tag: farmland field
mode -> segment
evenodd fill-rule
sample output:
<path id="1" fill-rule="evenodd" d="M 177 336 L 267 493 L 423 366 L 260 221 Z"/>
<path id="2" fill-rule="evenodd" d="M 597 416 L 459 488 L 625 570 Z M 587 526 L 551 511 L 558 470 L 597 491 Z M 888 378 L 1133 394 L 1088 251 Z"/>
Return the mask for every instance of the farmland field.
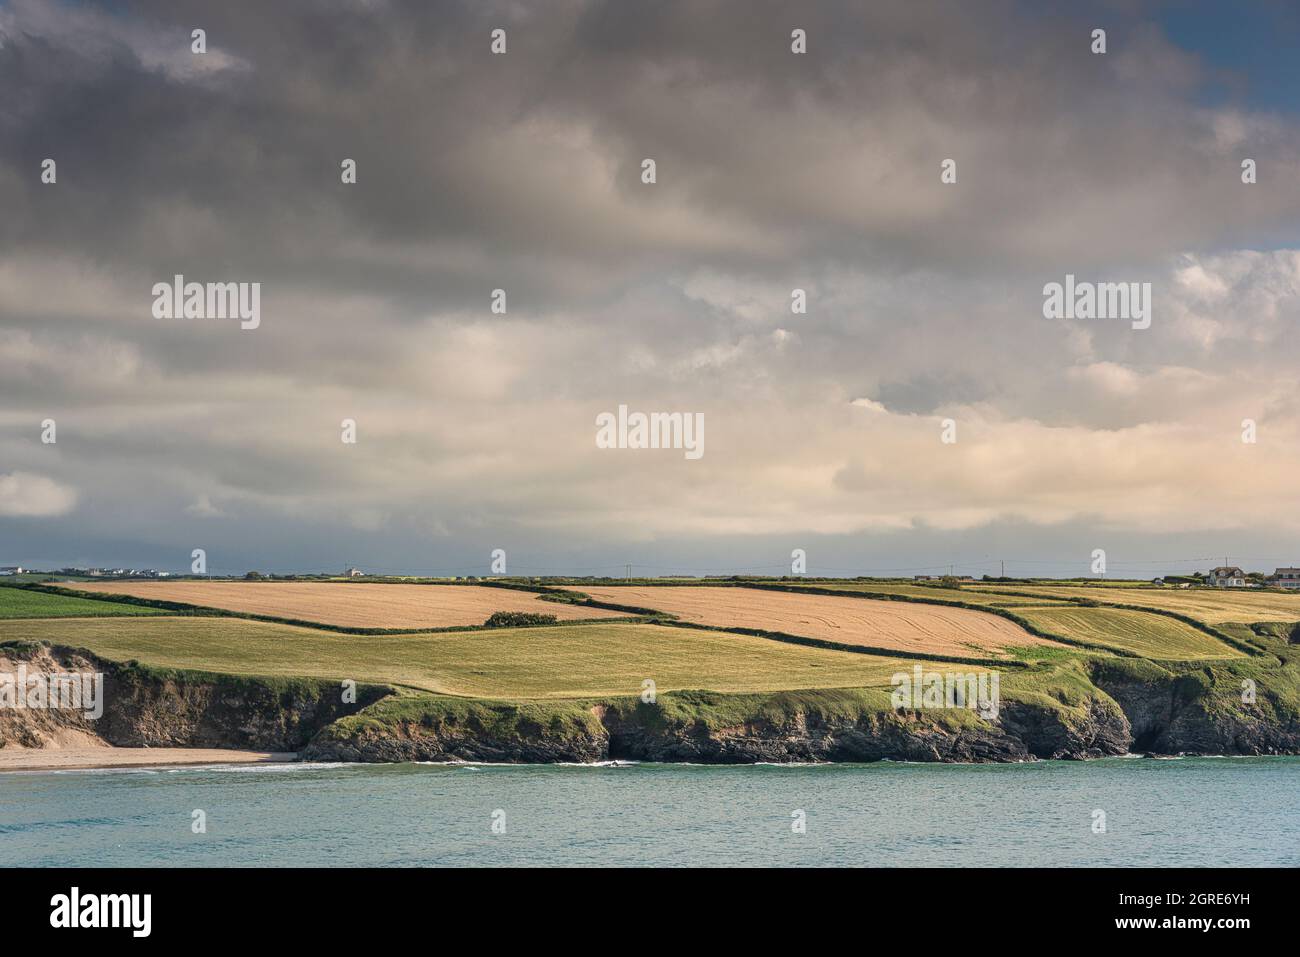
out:
<path id="1" fill-rule="evenodd" d="M 973 610 L 907 602 L 774 591 L 739 587 L 679 586 L 664 587 L 583 585 L 570 588 L 605 602 L 666 612 L 683 620 L 712 627 L 736 627 L 757 629 L 896 651 L 962 657 L 1006 657 L 1006 648 L 1039 645 L 1059 646 L 1033 635 L 1007 619 Z"/>
<path id="2" fill-rule="evenodd" d="M 0 619 L 47 617 L 150 616 L 164 613 L 155 609 L 126 605 L 119 603 L 59 595 L 8 587 L 0 587 Z"/>
<path id="3" fill-rule="evenodd" d="M 798 646 L 756 637 L 635 623 L 617 623 L 394 636 L 355 636 L 239 618 L 148 618 L 131 623 L 89 620 L 0 621 L 0 640 L 37 640 L 86 649 L 112 660 L 135 659 L 149 665 L 247 675 L 330 678 L 394 684 L 448 694 L 500 698 L 571 698 L 603 695 L 638 696 L 647 677 L 655 681 L 658 692 L 699 688 L 722 692 L 851 687 L 888 687 L 891 675 L 910 669 L 912 662 L 864 654 Z"/>
<path id="4" fill-rule="evenodd" d="M 122 595 L 189 604 L 238 612 L 347 627 L 398 629 L 450 627 L 480 625 L 496 611 L 554 614 L 560 621 L 621 617 L 615 612 L 539 600 L 539 594 L 491 586 L 364 583 L 212 581 L 127 581 L 68 584 L 64 587 L 95 593 Z"/>
<path id="5" fill-rule="evenodd" d="M 1018 609 L 1017 613 L 1044 630 L 1072 639 L 1106 647 L 1127 650 L 1148 658 L 1163 659 L 1189 659 L 1242 657 L 1239 651 L 1186 623 L 1165 616 L 1121 609 L 1064 606 L 1059 608 Z"/>
<path id="6" fill-rule="evenodd" d="M 1105 603 L 1122 604 L 1155 608 L 1183 614 L 1209 624 L 1232 622 L 1251 623 L 1271 621 L 1300 621 L 1300 594 L 1222 589 L 1180 589 L 1141 587 L 1117 588 L 1109 586 L 1022 586 L 1006 590 L 1035 594 L 1042 593 L 1045 598 L 1083 598 Z M 1002 594 L 1005 590 L 998 587 L 980 588 L 987 593 Z"/>
<path id="7" fill-rule="evenodd" d="M 924 600 L 944 601 L 1010 608 L 1020 605 L 1042 605 L 1065 604 L 1064 601 L 1045 594 L 1041 597 L 1023 597 L 1007 594 L 989 594 L 967 588 L 917 585 L 903 583 L 841 582 L 810 582 L 804 587 L 856 593 L 892 594 Z M 796 583 L 793 587 L 801 587 Z"/>

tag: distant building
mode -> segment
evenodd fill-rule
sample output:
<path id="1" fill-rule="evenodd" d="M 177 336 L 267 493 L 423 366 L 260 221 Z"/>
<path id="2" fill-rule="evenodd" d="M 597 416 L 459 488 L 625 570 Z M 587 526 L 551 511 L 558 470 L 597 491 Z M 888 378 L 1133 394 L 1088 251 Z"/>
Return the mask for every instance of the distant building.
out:
<path id="1" fill-rule="evenodd" d="M 936 579 L 936 576 L 926 575 L 914 575 L 914 580 L 921 581 L 931 581 Z"/>
<path id="2" fill-rule="evenodd" d="M 0 568 L 0 575 L 4 575 L 6 576 L 24 574 L 24 569 L 20 566 L 5 566 Z"/>
<path id="3" fill-rule="evenodd" d="M 365 577 L 366 573 L 358 568 L 348 568 L 345 573 L 346 576 L 354 578 L 359 577 Z"/>
<path id="4" fill-rule="evenodd" d="M 1211 569 L 1205 580 L 1206 584 L 1218 587 L 1245 587 L 1247 583 L 1245 573 L 1240 567 L 1232 566 L 1221 566 Z"/>
<path id="5" fill-rule="evenodd" d="M 1164 585 L 1165 581 L 1163 577 L 1158 577 L 1153 579 L 1152 580 L 1152 585 Z"/>
<path id="6" fill-rule="evenodd" d="M 1274 573 L 1269 580 L 1269 584 L 1275 587 L 1291 589 L 1300 589 L 1300 568 L 1292 567 L 1281 567 L 1276 569 Z"/>

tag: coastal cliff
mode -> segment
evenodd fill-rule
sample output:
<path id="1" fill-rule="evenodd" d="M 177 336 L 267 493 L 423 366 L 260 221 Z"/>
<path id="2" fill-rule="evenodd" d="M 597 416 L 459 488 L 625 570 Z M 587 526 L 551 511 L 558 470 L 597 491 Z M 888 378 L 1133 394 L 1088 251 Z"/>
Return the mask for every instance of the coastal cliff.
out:
<path id="1" fill-rule="evenodd" d="M 830 690 L 749 695 L 679 692 L 661 696 L 654 705 L 630 698 L 596 703 L 521 706 L 513 703 L 465 702 L 430 696 L 386 701 L 322 730 L 304 752 L 305 759 L 350 761 L 445 760 L 528 762 L 588 761 L 618 759 L 666 762 L 723 763 L 902 760 L 948 762 L 1004 762 L 1048 758 L 1084 758 L 1126 753 L 1129 726 L 1118 706 L 1100 696 L 1069 717 L 1064 710 L 1012 702 L 993 723 L 969 714 L 893 711 L 882 692 Z"/>
<path id="2" fill-rule="evenodd" d="M 357 687 L 357 702 L 344 704 L 338 683 L 311 679 L 269 679 L 171 670 L 101 660 L 87 652 L 39 644 L 0 644 L 0 672 L 24 663 L 29 671 L 99 671 L 105 675 L 104 716 L 94 722 L 77 711 L 0 709 L 0 746 L 51 747 L 72 733 L 122 747 L 217 747 L 299 752 L 303 759 L 360 762 L 445 761 L 548 763 L 619 759 L 667 762 L 726 763 L 836 761 L 1008 762 L 1050 758 L 1083 759 L 1139 751 L 1163 754 L 1300 754 L 1300 722 L 1293 665 L 1276 659 L 1236 661 L 1181 668 L 1134 659 L 1077 661 L 1007 676 L 997 718 L 986 720 L 965 709 L 894 710 L 881 690 L 848 689 L 747 694 L 682 691 L 663 694 L 652 704 L 634 697 L 579 701 L 490 701 L 417 693 L 375 685 Z M 1244 704 L 1239 689 L 1246 680 L 1255 683 L 1256 699 Z"/>
<path id="3" fill-rule="evenodd" d="M 382 698 L 390 690 L 381 686 L 357 686 L 357 704 L 343 704 L 338 683 L 307 679 L 268 679 L 163 669 L 103 660 L 86 651 L 35 643 L 0 644 L 0 673 L 11 674 L 22 665 L 28 674 L 95 673 L 103 674 L 103 717 L 93 720 L 77 709 L 0 708 L 0 747 L 10 744 L 28 748 L 51 747 L 68 740 L 122 747 L 234 748 L 282 752 L 299 751 L 321 728 Z"/>
<path id="4" fill-rule="evenodd" d="M 1095 662 L 1091 669 L 1092 681 L 1123 709 L 1130 726 L 1133 751 L 1160 754 L 1257 755 L 1270 754 L 1300 754 L 1300 713 L 1296 700 L 1296 674 L 1292 668 L 1262 668 L 1253 661 L 1169 671 L 1145 660 Z"/>
<path id="5" fill-rule="evenodd" d="M 323 729 L 307 747 L 304 757 L 352 761 L 441 760 L 540 762 L 616 759 L 710 763 L 897 760 L 945 762 L 1001 762 L 1040 759 L 1084 759 L 1129 753 L 1243 755 L 1300 754 L 1300 670 L 1291 659 L 1294 647 L 1288 634 L 1262 632 L 1255 637 L 1260 654 L 1210 663 L 1158 662 L 1130 658 L 1078 659 L 1006 674 L 997 718 L 987 721 L 966 710 L 894 710 L 885 691 L 827 690 L 745 695 L 682 691 L 663 695 L 652 705 L 634 698 L 581 702 L 519 704 L 420 696 L 389 698 Z"/>

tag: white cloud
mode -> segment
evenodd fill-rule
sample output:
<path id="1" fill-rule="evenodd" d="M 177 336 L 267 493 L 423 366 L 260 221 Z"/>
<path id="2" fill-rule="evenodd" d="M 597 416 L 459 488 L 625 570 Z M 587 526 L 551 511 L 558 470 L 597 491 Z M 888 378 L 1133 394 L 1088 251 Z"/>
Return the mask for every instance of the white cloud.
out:
<path id="1" fill-rule="evenodd" d="M 0 515 L 19 517 L 48 517 L 66 514 L 74 508 L 78 497 L 75 489 L 49 478 L 36 474 L 15 471 L 7 474 L 0 474 Z"/>
<path id="2" fill-rule="evenodd" d="M 221 517 L 225 515 L 224 511 L 212 503 L 209 495 L 202 493 L 195 502 L 185 508 L 187 514 L 202 518 Z"/>

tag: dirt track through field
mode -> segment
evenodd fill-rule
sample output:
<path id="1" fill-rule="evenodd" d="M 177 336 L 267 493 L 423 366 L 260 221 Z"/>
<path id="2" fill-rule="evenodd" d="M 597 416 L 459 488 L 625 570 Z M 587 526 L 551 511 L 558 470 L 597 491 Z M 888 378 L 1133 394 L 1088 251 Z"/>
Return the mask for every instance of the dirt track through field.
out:
<path id="1" fill-rule="evenodd" d="M 750 628 L 892 650 L 964 657 L 1005 657 L 1004 648 L 1035 645 L 1060 646 L 1033 635 L 1006 618 L 968 609 L 906 602 L 783 592 L 737 587 L 683 586 L 583 586 L 571 587 L 604 602 L 668 612 L 685 621 L 711 626 Z"/>
<path id="2" fill-rule="evenodd" d="M 504 588 L 467 585 L 429 585 L 380 583 L 175 581 L 171 582 L 126 581 L 64 583 L 64 587 L 100 594 L 117 594 L 346 627 L 404 629 L 481 625 L 495 611 L 525 612 L 553 615 L 561 622 L 580 619 L 620 617 L 614 612 L 539 600 L 538 594 Z"/>

